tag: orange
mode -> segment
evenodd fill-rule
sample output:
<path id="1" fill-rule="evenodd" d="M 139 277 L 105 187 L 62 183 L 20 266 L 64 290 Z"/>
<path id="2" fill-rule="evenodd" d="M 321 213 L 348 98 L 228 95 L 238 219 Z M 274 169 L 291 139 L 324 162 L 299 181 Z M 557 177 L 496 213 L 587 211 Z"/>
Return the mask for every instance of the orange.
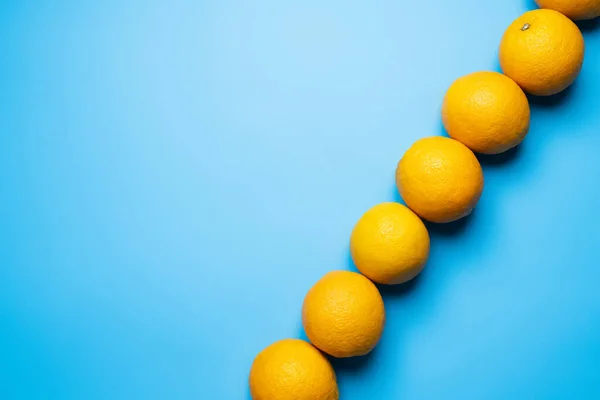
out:
<path id="1" fill-rule="evenodd" d="M 379 204 L 371 208 L 359 219 L 352 232 L 350 243 L 351 253 L 353 260 L 360 272 L 373 281 L 383 284 L 398 284 L 403 283 L 417 276 L 424 267 L 429 256 L 430 242 L 428 231 L 420 218 L 404 205 L 392 202 Z"/>
<path id="2" fill-rule="evenodd" d="M 298 400 L 338 400 L 339 396 L 335 372 L 326 357 L 319 351 L 307 342 L 296 339 L 285 339 L 272 344 L 259 353 L 255 359 L 251 368 L 249 380 L 251 395 L 253 400 L 287 400 L 291 399 Z"/>
<path id="3" fill-rule="evenodd" d="M 335 357 L 341 358 L 364 355 L 370 352 L 377 344 L 381 337 L 385 322 L 385 313 L 383 301 L 378 290 L 372 282 L 360 274 L 347 271 L 333 271 L 323 276 L 308 292 L 304 300 L 302 312 L 303 327 L 311 343 L 321 350 Z"/>
<path id="4" fill-rule="evenodd" d="M 527 12 L 513 22 L 504 33 L 499 50 L 500 65 L 504 73 L 515 81 L 526 92 L 533 95 L 546 96 L 558 93 L 570 86 L 579 74 L 582 67 L 584 56 L 584 39 L 578 27 L 569 19 L 557 11 L 544 9 Z"/>
<path id="5" fill-rule="evenodd" d="M 416 141 L 406 152 L 399 163 L 396 172 L 396 182 L 400 193 L 405 202 L 416 214 L 429 221 L 439 223 L 452 222 L 470 214 L 476 205 L 482 193 L 484 182 L 483 174 L 480 164 L 471 150 L 461 143 L 453 139 L 444 137 L 428 137 Z"/>
<path id="6" fill-rule="evenodd" d="M 592 19 L 600 16 L 600 0 L 535 0 L 538 5 L 542 8 L 555 10 L 574 20 L 583 20 Z"/>
<path id="7" fill-rule="evenodd" d="M 497 72 L 476 72 L 457 79 L 450 87 L 445 96 L 442 109 L 442 120 L 445 128 L 450 136 L 464 144 L 474 151 L 486 154 L 497 154 L 516 146 L 523 140 L 529 129 L 530 117 L 530 110 L 528 101 L 524 92 L 513 80 Z"/>

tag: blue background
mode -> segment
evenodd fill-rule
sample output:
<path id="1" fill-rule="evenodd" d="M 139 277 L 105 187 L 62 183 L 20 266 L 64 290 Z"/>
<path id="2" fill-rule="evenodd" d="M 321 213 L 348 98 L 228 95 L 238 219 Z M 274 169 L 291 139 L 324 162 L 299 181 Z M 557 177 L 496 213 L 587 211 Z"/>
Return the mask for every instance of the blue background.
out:
<path id="1" fill-rule="evenodd" d="M 302 337 L 300 310 L 305 291 L 328 270 L 352 268 L 348 242 L 352 226 L 364 211 L 379 202 L 399 200 L 393 179 L 396 163 L 413 140 L 442 133 L 439 108 L 446 89 L 456 77 L 478 70 L 498 69 L 497 48 L 505 27 L 534 3 L 529 1 L 433 0 L 429 1 L 205 0 L 3 0 L 0 9 L 0 398 L 10 400 L 248 399 L 247 376 L 254 356 L 269 343 L 285 337 Z M 414 284 L 382 289 L 389 319 L 380 346 L 367 358 L 334 362 L 343 399 L 572 399 L 599 398 L 600 320 L 599 247 L 600 24 L 585 23 L 586 62 L 577 84 L 563 95 L 547 100 L 532 99 L 532 130 L 523 145 L 505 156 L 482 159 L 487 186 L 474 216 L 450 226 L 430 226 L 433 247 L 427 269 Z"/>

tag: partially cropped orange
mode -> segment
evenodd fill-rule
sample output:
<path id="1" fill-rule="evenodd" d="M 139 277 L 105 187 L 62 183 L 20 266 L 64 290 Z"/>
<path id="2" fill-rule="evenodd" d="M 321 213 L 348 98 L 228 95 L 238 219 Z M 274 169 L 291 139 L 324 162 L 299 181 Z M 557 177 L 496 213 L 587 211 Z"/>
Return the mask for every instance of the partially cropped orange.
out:
<path id="1" fill-rule="evenodd" d="M 302 312 L 303 325 L 307 336 L 312 344 L 321 350 L 335 357 L 342 358 L 365 355 L 372 351 L 379 341 L 383 332 L 385 321 L 385 312 L 382 298 L 376 286 L 368 279 L 360 274 L 348 271 L 332 271 L 323 276 L 308 292 L 304 300 Z"/>
<path id="2" fill-rule="evenodd" d="M 574 20 L 586 20 L 595 18 L 600 16 L 600 0 L 535 0 L 538 5 L 542 8 L 555 10 Z"/>
<path id="3" fill-rule="evenodd" d="M 396 171 L 396 182 L 400 193 L 405 202 L 416 214 L 429 221 L 439 223 L 445 223 L 457 220 L 470 214 L 475 207 L 482 193 L 484 184 L 483 172 L 478 160 L 470 149 L 463 144 L 450 138 L 436 136 L 424 138 L 417 141 L 408 149 L 400 161 Z"/>
<path id="4" fill-rule="evenodd" d="M 530 110 L 527 98 L 523 91 L 513 80 L 502 74 L 495 72 L 484 71 L 469 74 L 458 79 L 451 85 L 445 96 L 442 109 L 442 120 L 445 128 L 450 136 L 466 145 L 475 152 L 487 154 L 497 154 L 516 146 L 523 140 L 529 130 L 530 116 Z"/>
<path id="5" fill-rule="evenodd" d="M 362 274 L 374 281 L 383 284 L 400 284 L 416 277 L 423 269 L 429 256 L 430 242 L 428 231 L 419 217 L 402 204 L 391 202 L 376 205 L 363 214 L 352 231 L 350 243 L 351 254 L 355 264 Z"/>
<path id="6" fill-rule="evenodd" d="M 580 73 L 584 58 L 584 39 L 578 27 L 568 18 L 555 10 L 541 9 L 524 13 L 511 24 L 503 35 L 499 51 L 500 64 L 503 72 L 517 83 L 527 93 L 539 96 L 547 96 L 561 92 L 572 84 Z"/>
<path id="7" fill-rule="evenodd" d="M 296 339 L 285 339 L 272 344 L 259 353 L 255 359 L 251 368 L 249 380 L 251 396 L 253 400 L 339 400 L 339 395 L 335 372 L 326 357 L 318 350 L 307 342 Z"/>

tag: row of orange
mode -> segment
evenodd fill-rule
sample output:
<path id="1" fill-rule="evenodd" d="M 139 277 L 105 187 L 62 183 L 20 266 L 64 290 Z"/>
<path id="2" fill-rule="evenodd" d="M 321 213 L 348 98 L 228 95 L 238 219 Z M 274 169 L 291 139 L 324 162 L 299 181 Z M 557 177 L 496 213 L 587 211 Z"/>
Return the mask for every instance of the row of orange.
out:
<path id="1" fill-rule="evenodd" d="M 582 67 L 584 56 L 584 39 L 577 25 L 568 18 L 587 19 L 600 16 L 600 0 L 536 0 L 543 9 L 527 12 L 510 25 L 502 38 L 499 51 L 500 64 L 503 72 L 478 72 L 457 79 L 447 91 L 442 108 L 442 121 L 450 137 L 430 137 L 419 140 L 408 149 L 398 164 L 396 179 L 399 192 L 408 207 L 395 203 L 382 203 L 367 211 L 356 224 L 350 239 L 351 256 L 361 274 L 345 271 L 334 271 L 327 274 L 311 288 L 305 298 L 302 313 L 303 326 L 311 344 L 298 339 L 286 339 L 268 346 L 255 358 L 250 374 L 250 389 L 253 400 L 335 400 L 340 397 L 333 368 L 322 352 L 334 357 L 353 357 L 367 354 L 376 346 L 382 335 L 385 322 L 384 303 L 375 284 L 400 284 L 412 279 L 422 271 L 429 255 L 429 235 L 422 219 L 435 223 L 451 222 L 470 214 L 482 194 L 484 181 L 482 169 L 474 153 L 497 154 L 518 146 L 529 131 L 530 111 L 527 94 L 541 96 L 555 95 L 573 84 Z"/>

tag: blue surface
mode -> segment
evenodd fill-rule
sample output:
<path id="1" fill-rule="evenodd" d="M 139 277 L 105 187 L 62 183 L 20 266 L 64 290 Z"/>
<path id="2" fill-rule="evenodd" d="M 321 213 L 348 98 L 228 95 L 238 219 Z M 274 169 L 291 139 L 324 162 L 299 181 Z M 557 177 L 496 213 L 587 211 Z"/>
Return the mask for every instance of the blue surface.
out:
<path id="1" fill-rule="evenodd" d="M 353 224 L 366 209 L 379 202 L 397 200 L 393 171 L 402 153 L 419 137 L 441 134 L 440 105 L 446 89 L 455 78 L 472 71 L 497 68 L 496 49 L 505 27 L 533 4 L 519 0 L 483 2 L 479 0 L 412 2 L 405 1 L 145 0 L 2 0 L 0 12 L 0 398 L 10 400 L 248 399 L 247 375 L 255 353 L 277 339 L 301 336 L 300 308 L 306 290 L 328 270 L 351 268 L 348 240 Z M 431 227 L 432 251 L 427 269 L 414 284 L 383 291 L 389 320 L 381 344 L 369 358 L 335 363 L 343 399 L 599 399 L 598 362 L 600 355 L 599 227 L 600 177 L 600 24 L 585 24 L 586 61 L 578 83 L 562 97 L 532 103 L 532 128 L 523 146 L 503 157 L 483 159 L 486 187 L 475 214 L 460 224 Z"/>

